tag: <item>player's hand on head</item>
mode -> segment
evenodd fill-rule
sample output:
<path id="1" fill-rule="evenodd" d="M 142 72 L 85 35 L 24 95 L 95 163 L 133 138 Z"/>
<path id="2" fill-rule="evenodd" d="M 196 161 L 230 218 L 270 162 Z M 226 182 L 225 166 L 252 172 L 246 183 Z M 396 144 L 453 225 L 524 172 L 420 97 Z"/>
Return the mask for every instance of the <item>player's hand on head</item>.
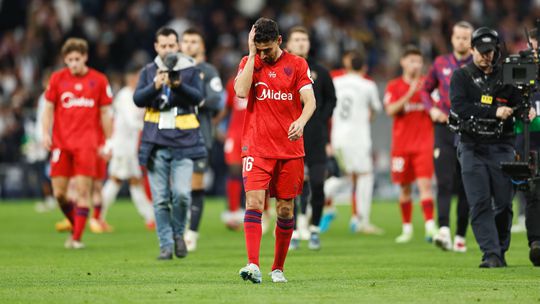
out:
<path id="1" fill-rule="evenodd" d="M 253 25 L 249 33 L 248 37 L 248 41 L 249 55 L 254 55 L 258 52 L 257 51 L 254 40 L 255 34 L 255 26 Z"/>
<path id="2" fill-rule="evenodd" d="M 303 133 L 304 126 L 305 124 L 298 120 L 295 120 L 290 126 L 288 132 L 288 139 L 292 141 L 295 141 L 302 137 Z"/>

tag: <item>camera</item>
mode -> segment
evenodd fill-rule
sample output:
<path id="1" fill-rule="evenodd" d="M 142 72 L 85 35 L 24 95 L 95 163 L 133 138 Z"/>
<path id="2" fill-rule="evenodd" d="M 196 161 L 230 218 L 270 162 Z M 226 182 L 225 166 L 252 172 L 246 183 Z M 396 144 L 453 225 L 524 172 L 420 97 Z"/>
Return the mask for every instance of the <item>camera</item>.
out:
<path id="1" fill-rule="evenodd" d="M 504 61 L 502 65 L 502 80 L 503 84 L 519 87 L 535 86 L 538 76 L 539 70 L 533 50 L 527 50 L 519 53 L 520 54 L 509 55 Z"/>
<path id="2" fill-rule="evenodd" d="M 180 82 L 180 71 L 178 67 L 176 67 L 179 57 L 178 58 L 178 53 L 170 53 L 165 56 L 165 57 L 163 61 L 164 64 L 167 69 L 168 77 L 170 81 L 171 84 Z"/>
<path id="3" fill-rule="evenodd" d="M 534 190 L 536 183 L 540 178 L 539 172 L 538 153 L 535 151 L 530 151 L 530 137 L 528 112 L 532 105 L 531 99 L 534 93 L 540 93 L 540 85 L 538 84 L 540 70 L 539 65 L 540 60 L 539 55 L 540 48 L 534 49 L 529 36 L 529 32 L 525 27 L 525 33 L 528 42 L 529 48 L 516 54 L 510 55 L 504 59 L 502 66 L 502 83 L 506 85 L 512 85 L 520 90 L 522 97 L 515 110 L 516 114 L 515 119 L 523 121 L 524 152 L 520 159 L 513 162 L 505 162 L 501 163 L 501 169 L 511 177 L 520 190 L 529 191 Z M 535 38 L 537 42 L 540 42 L 540 19 L 536 19 L 536 33 Z"/>

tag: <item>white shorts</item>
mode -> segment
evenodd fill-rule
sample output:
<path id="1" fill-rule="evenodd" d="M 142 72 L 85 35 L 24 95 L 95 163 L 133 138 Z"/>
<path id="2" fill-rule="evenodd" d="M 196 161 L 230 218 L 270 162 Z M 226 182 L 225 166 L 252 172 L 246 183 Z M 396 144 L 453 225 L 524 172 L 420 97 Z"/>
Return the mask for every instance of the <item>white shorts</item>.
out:
<path id="1" fill-rule="evenodd" d="M 339 147 L 334 147 L 334 153 L 337 161 L 341 169 L 348 173 L 365 173 L 372 172 L 373 168 L 373 161 L 371 153 L 371 149 L 369 147 L 353 146 L 343 146 Z"/>
<path id="2" fill-rule="evenodd" d="M 125 180 L 131 178 L 142 178 L 142 174 L 137 155 L 132 156 L 113 156 L 109 163 L 109 175 L 120 179 Z"/>

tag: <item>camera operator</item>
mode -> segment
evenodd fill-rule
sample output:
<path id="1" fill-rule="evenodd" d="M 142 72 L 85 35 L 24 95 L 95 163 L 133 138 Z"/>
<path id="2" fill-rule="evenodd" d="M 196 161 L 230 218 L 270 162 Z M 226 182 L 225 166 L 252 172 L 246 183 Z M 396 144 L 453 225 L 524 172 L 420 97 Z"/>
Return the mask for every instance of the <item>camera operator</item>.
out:
<path id="1" fill-rule="evenodd" d="M 478 267 L 485 268 L 506 267 L 505 254 L 509 247 L 512 218 L 512 201 L 514 190 L 510 177 L 503 172 L 500 166 L 501 162 L 510 162 L 514 160 L 514 138 L 513 107 L 521 100 L 521 93 L 512 86 L 501 84 L 502 68 L 495 63 L 500 56 L 498 32 L 482 26 L 474 32 L 471 41 L 473 62 L 454 72 L 451 80 L 450 91 L 451 108 L 469 127 L 462 128 L 457 153 L 462 169 L 462 177 L 469 205 L 473 232 L 483 254 L 482 262 Z M 530 115 L 536 115 L 531 108 Z"/>
<path id="2" fill-rule="evenodd" d="M 154 46 L 158 56 L 142 70 L 134 95 L 134 101 L 137 106 L 146 108 L 143 131 L 139 153 L 140 164 L 147 167 L 155 215 L 156 225 L 160 248 L 159 260 L 172 260 L 173 248 L 176 256 L 181 258 L 187 256 L 187 249 L 183 236 L 187 219 L 187 214 L 191 201 L 191 185 L 194 159 L 204 158 L 207 154 L 199 127 L 199 122 L 195 113 L 195 106 L 199 105 L 203 99 L 200 72 L 195 66 L 194 59 L 178 52 L 179 48 L 178 35 L 172 28 L 162 28 L 157 31 Z"/>
<path id="3" fill-rule="evenodd" d="M 540 219 L 540 182 L 536 180 L 534 189 L 524 192 L 526 201 L 525 212 L 525 225 L 527 232 L 527 237 L 530 249 L 529 257 L 534 266 L 540 266 L 540 221 L 537 219 Z M 540 153 L 540 117 L 536 117 L 531 121 L 529 130 L 531 132 L 529 137 L 530 141 L 530 150 Z M 523 154 L 524 150 L 524 144 L 523 125 L 519 120 L 516 124 L 516 150 L 522 160 L 527 161 Z M 537 32 L 537 28 L 531 30 L 529 34 L 531 38 L 533 49 L 538 50 Z M 537 91 L 532 94 L 532 105 L 538 107 L 540 103 L 540 92 Z"/>

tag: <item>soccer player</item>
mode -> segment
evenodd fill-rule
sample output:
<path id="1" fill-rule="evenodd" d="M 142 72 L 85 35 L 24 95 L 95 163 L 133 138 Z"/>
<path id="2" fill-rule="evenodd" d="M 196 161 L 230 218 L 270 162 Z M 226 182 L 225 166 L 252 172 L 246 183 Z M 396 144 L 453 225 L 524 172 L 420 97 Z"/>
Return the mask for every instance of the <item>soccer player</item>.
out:
<path id="1" fill-rule="evenodd" d="M 271 276 L 273 282 L 287 282 L 283 274 L 284 264 L 293 230 L 294 222 L 293 212 L 294 206 L 294 198 L 301 193 L 303 181 L 304 161 L 303 129 L 316 107 L 309 67 L 304 59 L 280 49 L 282 39 L 275 21 L 265 18 L 259 18 L 250 30 L 248 39 L 249 55 L 243 58 L 240 64 L 234 87 L 238 97 L 248 99 L 247 111 L 244 123 L 242 142 L 243 172 L 244 186 L 246 193 L 246 211 L 244 221 L 244 229 L 248 259 L 248 265 L 240 270 L 240 276 L 255 283 L 261 283 L 262 277 L 259 267 L 259 252 L 262 233 L 261 228 L 261 218 L 267 193 L 271 196 L 276 197 L 277 225 L 275 229 L 275 250 Z"/>
<path id="2" fill-rule="evenodd" d="M 192 28 L 187 30 L 182 34 L 181 48 L 181 52 L 194 58 L 196 63 L 196 67 L 200 70 L 203 84 L 203 91 L 204 101 L 198 108 L 198 118 L 201 124 L 200 128 L 209 154 L 213 143 L 213 135 L 211 119 L 216 114 L 223 108 L 222 102 L 223 88 L 222 82 L 215 67 L 206 61 L 205 46 L 202 34 L 197 30 Z M 199 227 L 203 212 L 204 204 L 204 185 L 203 181 L 204 173 L 208 167 L 208 157 L 194 161 L 194 170 L 192 180 L 192 201 L 190 209 L 190 225 L 185 234 L 185 240 L 188 251 L 192 251 L 196 250 Z"/>
<path id="3" fill-rule="evenodd" d="M 407 46 L 403 53 L 400 62 L 403 72 L 401 77 L 391 80 L 387 86 L 384 98 L 384 102 L 386 113 L 393 118 L 391 158 L 391 170 L 392 180 L 400 186 L 399 204 L 400 204 L 403 226 L 402 234 L 396 238 L 396 243 L 405 243 L 411 241 L 413 234 L 413 229 L 411 221 L 412 213 L 412 206 L 411 185 L 416 180 L 420 194 L 420 199 L 424 216 L 426 241 L 431 242 L 435 232 L 435 226 L 433 220 L 433 203 L 431 187 L 431 181 L 433 173 L 433 128 L 431 120 L 424 108 L 420 98 L 420 91 L 424 78 L 421 74 L 423 63 L 422 55 L 419 49 L 413 46 Z"/>
<path id="4" fill-rule="evenodd" d="M 381 111 L 381 104 L 376 85 L 373 81 L 365 79 L 362 75 L 364 65 L 363 60 L 359 55 L 351 60 L 351 70 L 344 75 L 334 78 L 337 98 L 337 105 L 332 118 L 332 124 L 331 141 L 333 150 L 340 166 L 352 179 L 354 186 L 353 213 L 351 219 L 351 231 L 369 234 L 381 234 L 383 230 L 371 224 L 370 219 L 373 187 L 374 183 L 370 125 L 375 113 Z M 331 199 L 335 196 L 337 192 L 327 190 Z M 339 186 L 331 187 L 327 184 L 327 188 L 339 189 Z"/>
<path id="5" fill-rule="evenodd" d="M 435 171 L 437 183 L 437 207 L 439 230 L 434 239 L 434 244 L 444 250 L 453 250 L 457 252 L 466 252 L 465 236 L 468 223 L 468 205 L 461 177 L 461 169 L 457 158 L 455 134 L 447 126 L 450 107 L 449 92 L 450 81 L 453 71 L 471 62 L 470 44 L 473 27 L 468 22 L 462 21 L 454 25 L 451 41 L 453 48 L 453 52 L 449 54 L 438 56 L 435 60 L 427 75 L 420 93 L 422 101 L 434 124 L 434 133 L 435 137 L 434 156 Z M 457 218 L 457 227 L 453 247 L 449 225 L 449 217 L 452 197 L 453 193 L 458 193 Z M 430 94 L 437 88 L 439 98 L 438 103 L 434 101 Z"/>
<path id="6" fill-rule="evenodd" d="M 155 229 L 154 212 L 151 203 L 146 194 L 143 185 L 143 178 L 142 173 L 137 156 L 140 135 L 143 127 L 144 110 L 137 107 L 133 101 L 133 96 L 138 80 L 141 67 L 137 65 L 129 65 L 126 71 L 125 80 L 126 84 L 118 93 L 114 100 L 113 106 L 115 115 L 113 133 L 111 138 L 112 148 L 112 157 L 109 164 L 109 178 L 104 185 L 102 193 L 103 199 L 103 206 L 100 219 L 105 222 L 108 211 L 110 207 L 116 199 L 119 191 L 124 180 L 128 180 L 130 195 L 138 212 L 144 220 L 146 227 L 150 230 Z"/>
<path id="7" fill-rule="evenodd" d="M 238 98 L 234 90 L 234 77 L 227 82 L 226 87 L 227 96 L 225 106 L 223 110 L 218 117 L 221 118 L 226 117 L 230 112 L 230 117 L 224 147 L 225 161 L 228 166 L 228 173 L 226 185 L 226 191 L 228 203 L 228 210 L 222 215 L 222 219 L 228 227 L 234 230 L 238 229 L 244 216 L 244 212 L 241 209 L 241 204 L 243 197 L 242 174 L 241 141 L 243 124 L 247 106 L 247 98 Z"/>
<path id="8" fill-rule="evenodd" d="M 287 49 L 290 53 L 306 59 L 314 81 L 313 88 L 317 103 L 315 112 L 304 128 L 304 146 L 306 155 L 305 159 L 306 165 L 303 193 L 299 198 L 300 202 L 295 209 L 298 216 L 295 229 L 291 242 L 291 249 L 297 249 L 300 239 L 309 239 L 308 248 L 312 250 L 317 250 L 321 249 L 320 238 L 320 230 L 319 226 L 325 201 L 324 184 L 327 173 L 326 168 L 327 164 L 326 145 L 329 141 L 327 122 L 331 118 L 336 102 L 336 96 L 334 86 L 328 70 L 308 56 L 310 48 L 310 44 L 308 30 L 302 26 L 295 26 L 289 30 L 287 42 Z M 311 220 L 308 230 L 308 219 L 306 213 L 308 202 L 311 207 Z"/>
<path id="9" fill-rule="evenodd" d="M 69 220 L 73 227 L 72 233 L 65 243 L 65 248 L 82 249 L 84 245 L 81 240 L 88 217 L 89 208 L 92 203 L 92 181 L 97 175 L 96 168 L 98 160 L 99 131 L 101 127 L 106 138 L 110 138 L 111 128 L 109 111 L 112 100 L 112 93 L 107 80 L 105 76 L 86 65 L 88 58 L 88 46 L 86 40 L 75 38 L 70 38 L 64 44 L 61 52 L 67 67 L 53 73 L 45 94 L 47 102 L 43 115 L 43 145 L 51 151 L 51 172 L 53 191 L 63 213 Z M 77 192 L 75 205 L 67 199 L 68 182 L 70 178 L 74 178 Z"/>

